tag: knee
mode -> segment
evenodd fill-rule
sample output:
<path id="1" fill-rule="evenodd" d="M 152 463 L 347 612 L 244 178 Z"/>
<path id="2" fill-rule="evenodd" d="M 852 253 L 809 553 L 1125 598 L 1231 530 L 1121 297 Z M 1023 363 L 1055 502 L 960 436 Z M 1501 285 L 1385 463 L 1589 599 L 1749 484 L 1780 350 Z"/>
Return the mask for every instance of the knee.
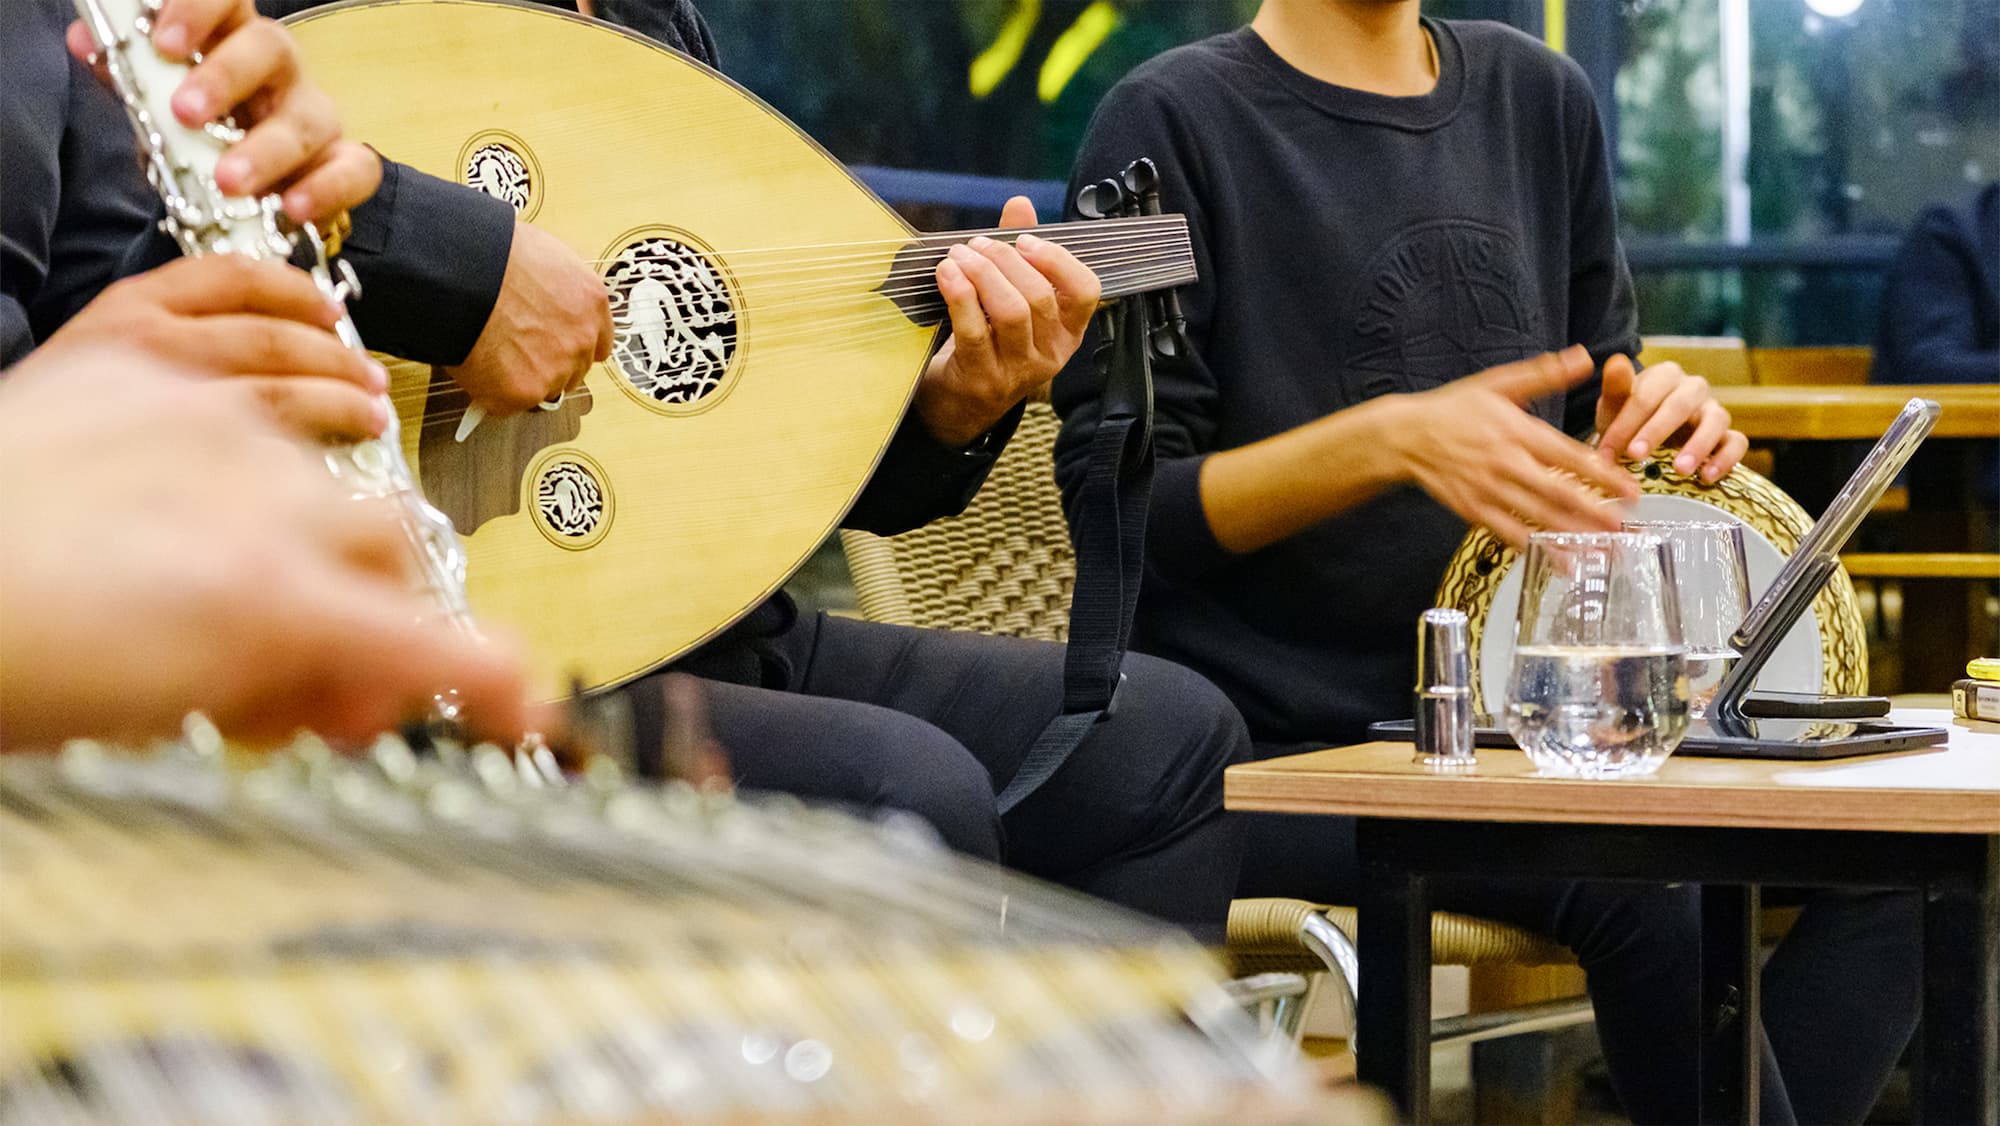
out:
<path id="1" fill-rule="evenodd" d="M 1162 765 L 1184 778 L 1204 780 L 1219 791 L 1224 768 L 1253 758 L 1251 739 L 1243 718 L 1228 698 L 1205 677 L 1176 663 L 1142 654 L 1128 654 L 1124 666 L 1126 678 L 1118 719 L 1127 720 L 1126 708 L 1138 714 L 1127 722 L 1144 723 L 1151 742 L 1170 751 Z"/>
<path id="2" fill-rule="evenodd" d="M 995 862 L 1001 858 L 1000 824 L 992 781 L 985 767 L 961 743 L 933 725 L 900 713 L 888 713 L 870 734 L 888 753 L 871 759 L 858 783 L 863 804 L 872 808 L 900 810 L 924 820 L 956 851 Z"/>
<path id="3" fill-rule="evenodd" d="M 1682 961 L 1692 959 L 1700 944 L 1700 891 L 1697 885 L 1658 885 L 1611 883 L 1576 884 L 1561 897 L 1552 929 L 1554 937 L 1572 950 L 1586 970 L 1625 959 L 1641 959 L 1652 971 L 1664 971 Z"/>

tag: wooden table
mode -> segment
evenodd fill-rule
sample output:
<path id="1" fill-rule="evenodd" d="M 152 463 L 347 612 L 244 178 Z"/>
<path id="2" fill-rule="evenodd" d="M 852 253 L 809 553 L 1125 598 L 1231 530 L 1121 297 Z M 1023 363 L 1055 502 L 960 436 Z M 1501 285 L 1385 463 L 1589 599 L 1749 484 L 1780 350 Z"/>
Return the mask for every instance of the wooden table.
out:
<path id="1" fill-rule="evenodd" d="M 2000 438 L 2000 385 L 1906 385 L 1806 386 L 1715 386 L 1714 395 L 1731 413 L 1734 426 L 1753 440 L 1878 439 L 1911 397 L 1937 400 L 1943 409 L 1932 436 L 1938 438 Z"/>
<path id="2" fill-rule="evenodd" d="M 1919 1121 L 1993 1123 L 2000 1112 L 1995 1066 L 2000 1024 L 2000 734 L 1980 732 L 1955 725 L 1947 748 L 1815 763 L 1675 757 L 1654 778 L 1610 781 L 1540 778 L 1519 751 L 1484 750 L 1470 775 L 1432 774 L 1413 764 L 1410 745 L 1380 742 L 1233 766 L 1226 775 L 1226 805 L 1233 810 L 1356 816 L 1360 865 L 1358 1075 L 1388 1091 L 1412 1123 L 1429 1115 L 1429 879 L 1440 875 L 1703 882 L 1702 1027 L 1720 1029 L 1702 1045 L 1702 1104 L 1704 1121 L 1756 1121 L 1758 888 L 1763 885 L 1912 887 L 1925 893 L 1923 1016 L 1917 1080 Z M 1948 712 L 1900 712 L 1897 721 L 1949 726 Z"/>

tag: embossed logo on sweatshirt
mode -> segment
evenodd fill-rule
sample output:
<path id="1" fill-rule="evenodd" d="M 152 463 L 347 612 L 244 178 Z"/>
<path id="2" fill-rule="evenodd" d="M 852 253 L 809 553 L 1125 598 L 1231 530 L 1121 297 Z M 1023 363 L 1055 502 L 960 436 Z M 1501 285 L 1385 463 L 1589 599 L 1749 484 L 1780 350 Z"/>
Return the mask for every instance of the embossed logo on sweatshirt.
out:
<path id="1" fill-rule="evenodd" d="M 1386 393 L 1422 391 L 1482 369 L 1542 350 L 1538 293 L 1513 233 L 1469 220 L 1439 220 L 1409 227 L 1385 243 L 1363 270 L 1347 311 L 1340 368 L 1350 382 L 1348 393 L 1354 401 Z"/>

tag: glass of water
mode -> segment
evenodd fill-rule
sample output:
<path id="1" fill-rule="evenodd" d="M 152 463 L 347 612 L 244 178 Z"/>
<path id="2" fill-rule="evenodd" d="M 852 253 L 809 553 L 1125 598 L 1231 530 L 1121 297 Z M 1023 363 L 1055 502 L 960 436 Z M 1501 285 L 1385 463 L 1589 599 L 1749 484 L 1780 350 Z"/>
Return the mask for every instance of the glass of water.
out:
<path id="1" fill-rule="evenodd" d="M 1691 716 L 1703 716 L 1724 675 L 1740 656 L 1731 639 L 1750 608 L 1749 586 L 1742 524 L 1726 521 L 1629 521 L 1623 525 L 1625 531 L 1657 536 L 1667 544 L 1674 567 L 1682 637 L 1685 645 Z"/>
<path id="2" fill-rule="evenodd" d="M 1673 560 L 1667 544 L 1657 535 L 1623 533 L 1533 534 L 1527 553 L 1513 661 L 1506 702 L 1506 727 L 1543 774 L 1595 778 L 1636 776 L 1656 772 L 1684 737 L 1688 720 L 1688 685 Z"/>

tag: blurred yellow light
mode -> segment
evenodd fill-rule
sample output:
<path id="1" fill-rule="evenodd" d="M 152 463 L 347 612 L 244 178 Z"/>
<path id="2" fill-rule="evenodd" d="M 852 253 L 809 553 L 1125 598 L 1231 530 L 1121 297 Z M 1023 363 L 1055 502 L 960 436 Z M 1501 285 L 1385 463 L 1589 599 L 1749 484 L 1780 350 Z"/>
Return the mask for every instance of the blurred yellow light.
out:
<path id="1" fill-rule="evenodd" d="M 1038 96 L 1043 103 L 1052 103 L 1057 100 L 1068 83 L 1090 56 L 1118 25 L 1121 16 L 1110 0 L 1095 0 L 1058 38 L 1052 46 L 1040 72 L 1038 84 Z"/>
<path id="2" fill-rule="evenodd" d="M 1018 0 L 1016 8 L 1003 25 L 994 42 L 971 63 L 969 70 L 969 88 L 974 98 L 984 98 L 999 85 L 1017 64 L 1027 41 L 1040 15 L 1041 0 Z"/>

